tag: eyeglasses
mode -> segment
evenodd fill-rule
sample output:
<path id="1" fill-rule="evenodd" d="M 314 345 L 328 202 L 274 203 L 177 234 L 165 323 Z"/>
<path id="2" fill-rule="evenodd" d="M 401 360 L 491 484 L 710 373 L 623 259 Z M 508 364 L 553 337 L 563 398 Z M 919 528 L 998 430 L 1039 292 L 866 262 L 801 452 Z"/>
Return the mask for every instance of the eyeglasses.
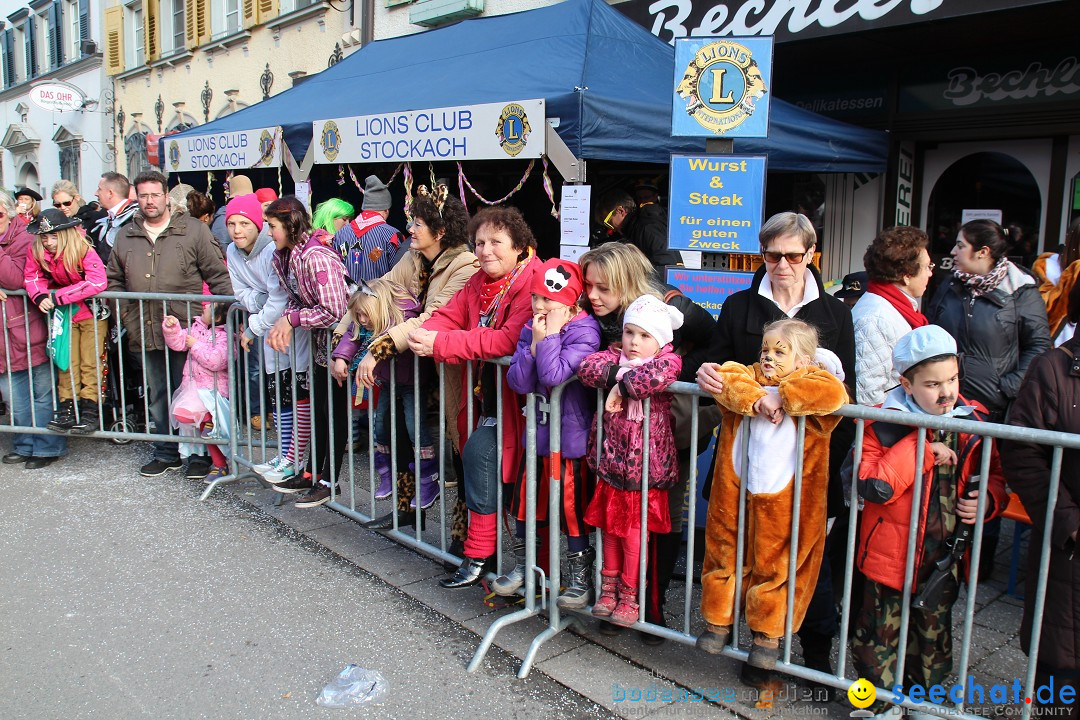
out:
<path id="1" fill-rule="evenodd" d="M 931 272 L 933 272 L 937 266 L 936 263 L 931 262 L 925 267 Z"/>
<path id="2" fill-rule="evenodd" d="M 162 192 L 157 193 L 141 194 L 137 196 L 139 201 L 155 200 L 162 199 L 166 194 Z"/>
<path id="3" fill-rule="evenodd" d="M 767 251 L 761 252 L 765 262 L 772 264 L 778 264 L 782 259 L 786 259 L 790 265 L 794 265 L 799 263 L 808 256 L 809 250 L 801 252 L 797 252 L 783 253 Z"/>
<path id="4" fill-rule="evenodd" d="M 67 201 L 59 201 L 61 202 L 54 201 L 54 207 L 58 208 L 65 207 L 63 208 L 70 207 L 74 203 L 74 199 Z"/>

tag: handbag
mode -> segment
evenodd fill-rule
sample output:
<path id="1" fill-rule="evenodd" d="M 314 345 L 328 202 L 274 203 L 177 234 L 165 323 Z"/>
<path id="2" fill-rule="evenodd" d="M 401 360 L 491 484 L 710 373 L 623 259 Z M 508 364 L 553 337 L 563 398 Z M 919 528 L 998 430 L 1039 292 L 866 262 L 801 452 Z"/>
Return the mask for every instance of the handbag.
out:
<path id="1" fill-rule="evenodd" d="M 49 338 L 47 342 L 47 350 L 50 357 L 58 369 L 62 372 L 66 372 L 70 369 L 71 353 L 71 337 L 72 319 L 74 312 L 74 305 L 66 304 L 54 307 L 49 314 Z"/>

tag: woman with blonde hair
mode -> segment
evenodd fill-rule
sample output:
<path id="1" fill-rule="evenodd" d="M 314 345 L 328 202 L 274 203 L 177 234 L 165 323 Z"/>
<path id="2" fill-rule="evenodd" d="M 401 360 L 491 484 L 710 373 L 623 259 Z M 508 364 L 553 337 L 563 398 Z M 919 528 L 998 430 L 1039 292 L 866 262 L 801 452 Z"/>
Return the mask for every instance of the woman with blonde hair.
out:
<path id="1" fill-rule="evenodd" d="M 682 360 L 678 381 L 693 382 L 698 368 L 705 361 L 717 325 L 709 313 L 673 287 L 657 282 L 652 262 L 635 246 L 619 242 L 608 242 L 583 254 L 579 260 L 583 275 L 587 309 L 596 317 L 601 329 L 603 350 L 622 339 L 624 312 L 638 298 L 649 294 L 679 310 L 684 320 L 682 326 L 673 332 L 672 349 Z M 664 599 L 682 543 L 682 509 L 692 461 L 689 455 L 690 437 L 690 405 L 677 398 L 672 406 L 675 417 L 674 435 L 679 462 L 679 480 L 669 491 L 668 505 L 671 509 L 671 530 L 666 533 L 649 532 L 647 569 L 646 621 L 666 627 L 663 609 Z M 715 407 L 709 406 L 700 413 L 699 434 L 710 433 L 718 420 Z M 642 640 L 650 645 L 664 641 L 659 636 L 642 635 Z"/>
<path id="2" fill-rule="evenodd" d="M 51 189 L 51 198 L 54 207 L 62 212 L 66 217 L 78 219 L 81 223 L 82 229 L 88 235 L 100 219 L 107 216 L 107 211 L 103 210 L 96 202 L 86 202 L 80 194 L 76 185 L 72 181 L 62 179 L 55 182 Z"/>
<path id="3" fill-rule="evenodd" d="M 24 285 L 30 298 L 43 313 L 68 304 L 72 305 L 69 365 L 66 370 L 60 367 L 58 389 L 60 404 L 48 426 L 52 430 L 88 433 L 97 429 L 101 379 L 99 372 L 107 330 L 106 320 L 99 320 L 87 300 L 106 289 L 107 281 L 104 264 L 83 233 L 78 229 L 79 221 L 53 208 L 45 211 L 27 229 L 35 237 L 24 267 Z M 76 398 L 79 406 L 77 415 L 75 408 Z"/>

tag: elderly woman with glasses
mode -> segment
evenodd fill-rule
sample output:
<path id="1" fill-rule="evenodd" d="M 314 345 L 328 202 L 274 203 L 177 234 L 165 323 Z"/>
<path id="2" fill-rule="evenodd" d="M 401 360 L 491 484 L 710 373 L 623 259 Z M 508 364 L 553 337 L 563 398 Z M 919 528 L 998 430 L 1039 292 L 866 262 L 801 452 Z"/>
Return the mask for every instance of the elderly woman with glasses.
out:
<path id="1" fill-rule="evenodd" d="M 759 237 L 764 263 L 755 274 L 750 287 L 727 298 L 723 305 L 708 359 L 698 370 L 697 382 L 704 391 L 717 396 L 724 390 L 718 371 L 720 364 L 731 360 L 749 366 L 759 360 L 765 324 L 788 317 L 806 321 L 818 331 L 820 345 L 838 355 L 848 386 L 854 386 L 856 377 L 854 332 L 851 311 L 844 303 L 826 292 L 819 271 L 811 265 L 817 242 L 816 232 L 809 218 L 799 213 L 783 212 L 770 217 L 763 225 Z M 827 546 L 816 590 L 799 633 L 805 664 L 809 667 L 832 673 L 830 654 L 832 640 L 838 629 Z M 842 516 L 843 500 L 839 468 L 853 441 L 854 425 L 845 420 L 834 430 L 830 443 L 830 474 L 828 512 L 829 517 Z M 769 679 L 766 671 L 744 666 L 743 679 L 752 685 L 763 686 Z M 844 538 L 840 536 L 831 543 L 842 547 Z M 708 571 L 702 577 L 703 586 L 709 583 Z"/>

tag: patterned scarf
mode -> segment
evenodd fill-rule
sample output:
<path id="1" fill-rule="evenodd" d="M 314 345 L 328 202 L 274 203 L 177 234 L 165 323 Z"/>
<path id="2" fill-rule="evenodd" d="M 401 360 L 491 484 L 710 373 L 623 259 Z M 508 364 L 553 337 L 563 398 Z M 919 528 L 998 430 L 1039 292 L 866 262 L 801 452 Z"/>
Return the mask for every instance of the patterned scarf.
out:
<path id="1" fill-rule="evenodd" d="M 994 291 L 1006 277 L 1012 264 L 1004 255 L 998 261 L 991 271 L 985 274 L 978 274 L 962 272 L 958 270 L 953 271 L 954 276 L 966 286 L 973 299 Z"/>
<path id="2" fill-rule="evenodd" d="M 616 380 L 618 381 L 622 379 L 624 375 L 634 368 L 640 367 L 654 358 L 649 357 L 630 359 L 620 350 L 619 369 L 616 374 Z M 644 418 L 642 401 L 638 399 L 624 398 L 624 405 L 626 409 L 626 414 L 627 420 L 637 423 L 643 422 Z"/>
<path id="3" fill-rule="evenodd" d="M 532 259 L 535 255 L 534 250 L 530 247 L 527 251 L 524 258 L 519 261 L 511 272 L 499 279 L 487 280 L 482 284 L 480 296 L 481 312 L 478 327 L 488 327 L 493 325 L 502 300 L 506 295 L 524 268 Z"/>

